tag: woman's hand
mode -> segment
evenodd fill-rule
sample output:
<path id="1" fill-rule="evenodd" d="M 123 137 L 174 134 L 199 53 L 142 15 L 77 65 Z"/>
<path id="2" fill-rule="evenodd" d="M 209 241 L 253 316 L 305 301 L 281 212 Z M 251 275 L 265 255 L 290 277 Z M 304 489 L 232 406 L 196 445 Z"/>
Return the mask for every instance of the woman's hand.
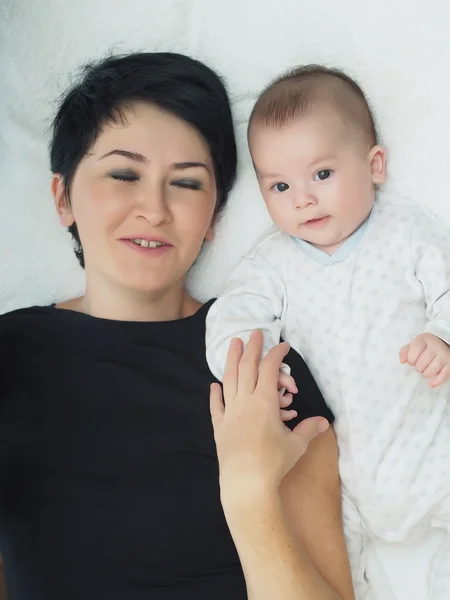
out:
<path id="1" fill-rule="evenodd" d="M 223 394 L 219 384 L 212 384 L 210 398 L 211 413 L 220 469 L 220 479 L 222 499 L 234 503 L 253 502 L 256 495 L 270 491 L 277 492 L 281 481 L 305 452 L 311 441 L 330 426 L 322 417 L 308 419 L 300 423 L 291 431 L 281 422 L 278 388 L 280 366 L 289 349 L 289 345 L 285 343 L 274 346 L 260 362 L 263 340 L 261 332 L 254 331 L 244 351 L 242 341 L 236 338 L 231 342 L 223 379 Z"/>

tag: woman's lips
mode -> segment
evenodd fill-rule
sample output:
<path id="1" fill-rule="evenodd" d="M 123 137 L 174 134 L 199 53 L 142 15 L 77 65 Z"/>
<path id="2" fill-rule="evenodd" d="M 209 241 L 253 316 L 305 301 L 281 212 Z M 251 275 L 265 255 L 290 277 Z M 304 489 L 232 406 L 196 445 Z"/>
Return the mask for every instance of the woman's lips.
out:
<path id="1" fill-rule="evenodd" d="M 144 256 L 151 257 L 156 257 L 160 256 L 173 249 L 173 245 L 164 244 L 160 246 L 156 247 L 148 247 L 137 244 L 130 239 L 121 239 L 120 241 L 126 245 L 129 248 L 135 251 Z"/>

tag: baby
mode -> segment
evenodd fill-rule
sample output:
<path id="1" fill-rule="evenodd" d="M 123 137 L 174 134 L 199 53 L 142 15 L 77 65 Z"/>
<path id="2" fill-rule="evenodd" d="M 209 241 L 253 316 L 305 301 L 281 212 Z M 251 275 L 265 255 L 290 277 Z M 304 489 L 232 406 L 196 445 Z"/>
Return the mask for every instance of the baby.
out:
<path id="1" fill-rule="evenodd" d="M 230 337 L 246 339 L 254 328 L 264 331 L 266 353 L 282 337 L 303 355 L 335 416 L 343 494 L 343 516 L 357 598 L 368 597 L 371 575 L 366 563 L 368 542 L 374 537 L 400 543 L 433 527 L 444 528 L 447 537 L 434 562 L 434 576 L 430 578 L 430 599 L 448 600 L 450 592 L 450 382 L 450 238 L 447 229 L 425 209 L 409 201 L 376 192 L 385 179 L 386 162 L 368 103 L 360 87 L 343 72 L 313 65 L 299 68 L 276 80 L 260 95 L 251 115 L 247 136 L 261 192 L 275 226 L 263 237 L 233 271 L 218 301 L 210 309 L 207 321 L 207 359 L 214 374 L 221 379 Z"/>

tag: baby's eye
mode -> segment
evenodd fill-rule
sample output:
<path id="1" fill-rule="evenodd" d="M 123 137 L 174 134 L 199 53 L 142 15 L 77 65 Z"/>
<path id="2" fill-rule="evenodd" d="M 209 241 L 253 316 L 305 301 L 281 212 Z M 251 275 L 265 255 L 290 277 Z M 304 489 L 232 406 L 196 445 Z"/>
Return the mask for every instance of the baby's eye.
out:
<path id="1" fill-rule="evenodd" d="M 115 170 L 110 173 L 110 177 L 115 180 L 127 182 L 134 182 L 139 180 L 139 176 L 133 171 L 129 170 Z"/>
<path id="2" fill-rule="evenodd" d="M 273 190 L 277 192 L 283 192 L 289 189 L 289 185 L 283 182 L 281 182 L 274 184 L 272 187 Z"/>
<path id="3" fill-rule="evenodd" d="M 331 176 L 332 172 L 330 169 L 324 169 L 319 171 L 315 174 L 314 179 L 316 181 L 322 181 L 327 179 Z"/>

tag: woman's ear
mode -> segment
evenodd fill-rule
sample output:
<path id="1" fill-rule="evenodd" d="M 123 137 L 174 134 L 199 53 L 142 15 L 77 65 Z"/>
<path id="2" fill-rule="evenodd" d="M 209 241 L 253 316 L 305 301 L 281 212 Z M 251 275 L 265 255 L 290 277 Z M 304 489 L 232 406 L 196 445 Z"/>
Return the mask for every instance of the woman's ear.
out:
<path id="1" fill-rule="evenodd" d="M 70 204 L 64 182 L 62 176 L 58 174 L 54 174 L 52 178 L 51 187 L 52 194 L 54 198 L 55 205 L 61 225 L 65 227 L 70 227 L 75 221 Z"/>
<path id="2" fill-rule="evenodd" d="M 386 176 L 386 151 L 380 145 L 375 145 L 370 151 L 368 156 L 368 160 L 371 172 L 372 178 L 372 182 L 377 185 L 384 183 Z"/>
<path id="3" fill-rule="evenodd" d="M 214 234 L 213 225 L 210 225 L 205 235 L 205 241 L 212 241 L 214 238 Z"/>
<path id="4" fill-rule="evenodd" d="M 216 211 L 212 218 L 211 222 L 206 232 L 204 239 L 206 241 L 212 241 L 214 238 L 214 228 L 216 221 L 217 215 Z"/>

